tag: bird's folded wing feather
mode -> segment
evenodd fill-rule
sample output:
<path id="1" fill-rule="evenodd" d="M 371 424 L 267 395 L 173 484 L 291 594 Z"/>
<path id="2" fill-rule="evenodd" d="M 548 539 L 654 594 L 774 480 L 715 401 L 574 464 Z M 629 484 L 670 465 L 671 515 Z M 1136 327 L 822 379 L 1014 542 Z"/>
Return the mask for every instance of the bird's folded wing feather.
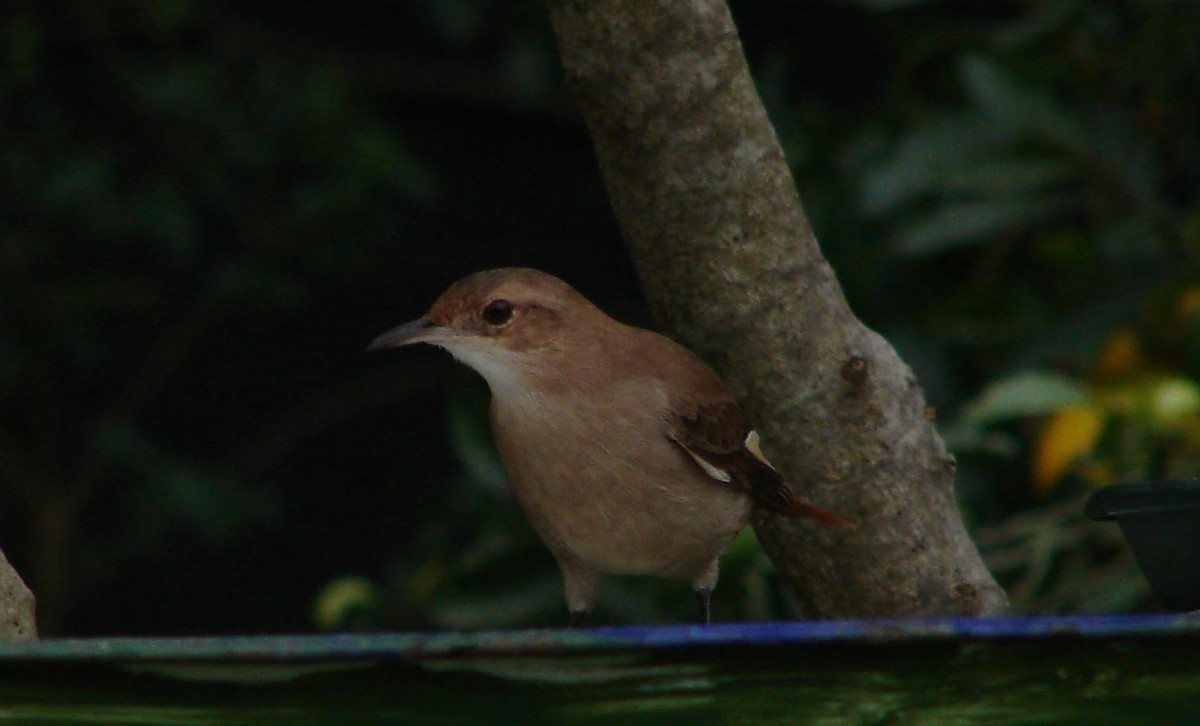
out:
<path id="1" fill-rule="evenodd" d="M 843 518 L 807 503 L 794 495 L 779 473 L 764 456 L 759 447 L 757 433 L 751 429 L 738 405 L 733 400 L 694 407 L 691 411 L 674 414 L 667 433 L 712 479 L 730 484 L 751 494 L 756 507 L 784 515 L 806 517 L 840 526 L 849 525 Z"/>

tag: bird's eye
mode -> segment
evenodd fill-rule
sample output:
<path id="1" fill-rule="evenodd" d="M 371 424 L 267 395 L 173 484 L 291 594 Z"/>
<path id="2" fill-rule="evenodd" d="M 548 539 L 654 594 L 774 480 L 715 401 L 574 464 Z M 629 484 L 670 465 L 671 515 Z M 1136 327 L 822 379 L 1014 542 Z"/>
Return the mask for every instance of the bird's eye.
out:
<path id="1" fill-rule="evenodd" d="M 511 302 L 503 299 L 497 299 L 489 303 L 482 309 L 482 317 L 484 321 L 493 326 L 500 326 L 505 324 L 512 318 L 514 307 Z"/>

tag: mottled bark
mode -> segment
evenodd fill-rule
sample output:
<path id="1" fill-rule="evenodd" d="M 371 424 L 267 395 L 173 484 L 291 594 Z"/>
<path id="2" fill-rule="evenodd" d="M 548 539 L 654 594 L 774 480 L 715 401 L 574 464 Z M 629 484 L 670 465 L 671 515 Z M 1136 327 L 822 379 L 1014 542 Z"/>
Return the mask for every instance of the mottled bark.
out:
<path id="1" fill-rule="evenodd" d="M 32 639 L 37 637 L 34 608 L 34 596 L 0 550 L 0 640 Z"/>
<path id="2" fill-rule="evenodd" d="M 953 494 L 954 463 L 932 424 L 920 386 L 889 344 L 854 317 L 805 217 L 787 163 L 753 85 L 728 8 L 722 0 L 548 0 L 567 82 L 587 121 L 610 198 L 656 317 L 666 330 L 700 354 L 730 382 L 763 434 L 763 445 L 802 496 L 857 522 L 853 531 L 761 514 L 754 523 L 765 549 L 807 615 L 822 618 L 988 615 L 1002 612 L 1006 601 L 966 532 Z"/>

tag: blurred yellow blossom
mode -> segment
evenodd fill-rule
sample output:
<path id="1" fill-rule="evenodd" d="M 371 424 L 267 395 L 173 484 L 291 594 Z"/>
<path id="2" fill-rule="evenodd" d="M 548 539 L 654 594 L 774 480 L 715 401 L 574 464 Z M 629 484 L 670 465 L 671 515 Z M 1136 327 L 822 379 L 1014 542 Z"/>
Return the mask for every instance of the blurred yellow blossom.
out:
<path id="1" fill-rule="evenodd" d="M 1036 442 L 1032 463 L 1033 484 L 1036 493 L 1043 495 L 1051 491 L 1072 464 L 1079 458 L 1092 452 L 1098 441 L 1107 418 L 1106 414 L 1101 408 L 1091 405 L 1071 405 L 1060 410 L 1045 423 Z"/>

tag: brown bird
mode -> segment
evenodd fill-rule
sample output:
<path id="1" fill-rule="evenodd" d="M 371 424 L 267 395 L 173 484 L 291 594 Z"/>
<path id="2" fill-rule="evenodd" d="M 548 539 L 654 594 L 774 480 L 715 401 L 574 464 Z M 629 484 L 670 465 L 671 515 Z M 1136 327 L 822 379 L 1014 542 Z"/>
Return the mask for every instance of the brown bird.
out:
<path id="1" fill-rule="evenodd" d="M 689 580 L 698 597 L 702 622 L 710 622 L 710 595 L 718 579 L 718 558 L 747 522 L 753 508 L 845 526 L 846 520 L 797 498 L 760 451 L 758 436 L 719 377 L 694 354 L 664 336 L 615 321 L 562 280 L 534 269 L 508 268 L 477 273 L 454 284 L 439 297 L 425 316 L 377 337 L 369 351 L 423 342 L 441 347 L 485 377 L 490 389 L 493 433 L 517 499 L 560 567 L 572 624 L 578 624 L 591 612 L 602 575 L 655 575 Z"/>

